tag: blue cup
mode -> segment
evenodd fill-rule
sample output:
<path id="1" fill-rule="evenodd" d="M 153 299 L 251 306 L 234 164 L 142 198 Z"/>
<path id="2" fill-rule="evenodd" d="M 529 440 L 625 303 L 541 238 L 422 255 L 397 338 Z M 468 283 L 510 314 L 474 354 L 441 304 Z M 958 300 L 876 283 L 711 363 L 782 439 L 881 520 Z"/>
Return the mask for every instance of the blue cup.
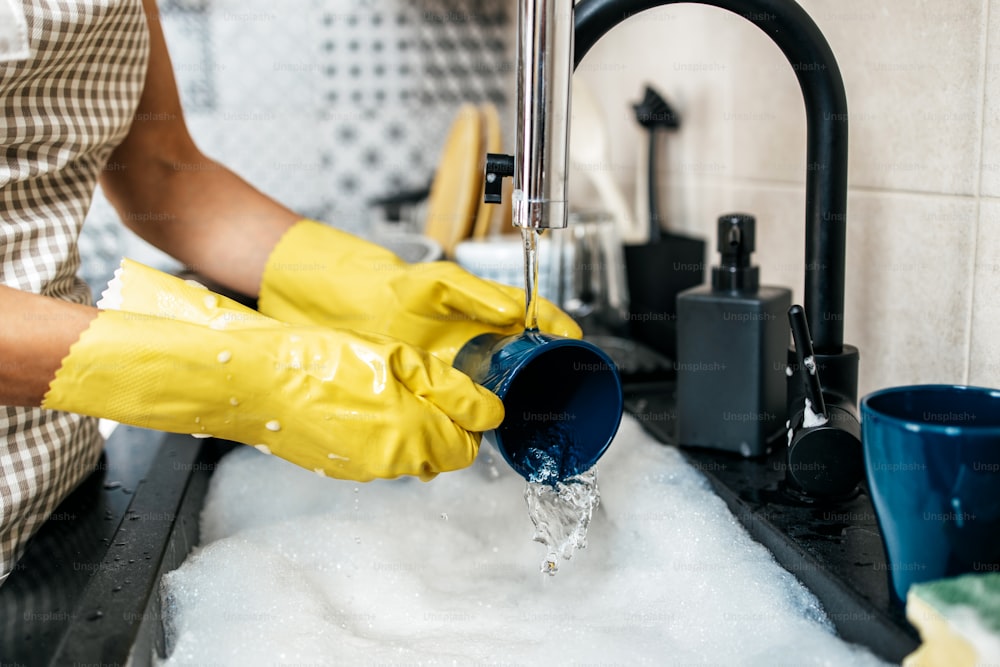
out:
<path id="1" fill-rule="evenodd" d="M 454 366 L 497 395 L 505 405 L 505 418 L 494 434 L 497 447 L 508 464 L 528 481 L 554 484 L 589 470 L 607 450 L 619 427 L 623 410 L 623 396 L 620 378 L 613 361 L 598 347 L 588 342 L 532 331 L 525 331 L 515 335 L 483 334 L 469 341 L 458 353 Z"/>
<path id="2" fill-rule="evenodd" d="M 1000 390 L 954 385 L 923 385 L 889 388 L 869 394 L 861 400 L 862 440 L 868 484 L 887 555 L 887 569 L 896 599 L 902 603 L 911 584 L 974 572 L 997 571 L 1000 567 Z"/>

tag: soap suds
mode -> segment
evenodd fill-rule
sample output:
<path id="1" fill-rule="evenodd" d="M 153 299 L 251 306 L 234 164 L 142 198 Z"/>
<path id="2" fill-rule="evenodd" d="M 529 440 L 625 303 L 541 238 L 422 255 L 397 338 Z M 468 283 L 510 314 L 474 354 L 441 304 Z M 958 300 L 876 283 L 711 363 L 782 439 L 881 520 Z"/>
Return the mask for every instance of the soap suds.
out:
<path id="1" fill-rule="evenodd" d="M 819 415 L 814 411 L 810 399 L 805 398 L 804 401 L 803 428 L 811 428 L 821 426 L 825 424 L 830 420 L 825 416 Z"/>
<path id="2" fill-rule="evenodd" d="M 475 465 L 425 483 L 409 478 L 363 484 L 325 478 L 249 448 L 236 448 L 216 468 L 201 520 L 202 545 L 181 567 L 163 578 L 167 639 L 172 654 L 165 665 L 382 664 L 624 664 L 829 665 L 882 665 L 871 653 L 837 639 L 816 598 L 747 535 L 708 483 L 677 451 L 656 443 L 628 416 L 601 463 L 601 501 L 591 520 L 587 547 L 562 565 L 558 578 L 538 574 L 538 562 L 545 549 L 534 541 L 523 498 L 524 482 L 485 444 Z"/>

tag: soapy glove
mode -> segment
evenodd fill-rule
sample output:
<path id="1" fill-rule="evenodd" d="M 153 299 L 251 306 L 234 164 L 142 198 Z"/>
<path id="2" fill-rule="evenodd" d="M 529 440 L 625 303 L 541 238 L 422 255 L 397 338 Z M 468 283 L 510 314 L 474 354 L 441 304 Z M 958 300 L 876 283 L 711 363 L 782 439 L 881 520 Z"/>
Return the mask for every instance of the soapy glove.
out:
<path id="1" fill-rule="evenodd" d="M 515 334 L 524 329 L 524 290 L 481 279 L 449 261 L 409 264 L 387 249 L 314 221 L 301 220 L 283 235 L 269 257 L 260 288 L 258 307 L 261 312 L 283 321 L 381 333 L 426 350 L 450 364 L 464 344 L 477 335 L 488 332 Z M 580 339 L 582 333 L 575 321 L 549 301 L 539 300 L 538 327 L 547 332 Z"/>
<path id="2" fill-rule="evenodd" d="M 496 397 L 459 372 L 425 352 L 384 336 L 292 325 L 265 318 L 232 301 L 137 264 L 131 274 L 155 276 L 161 285 L 138 284 L 130 291 L 128 265 L 120 272 L 121 294 L 104 298 L 126 309 L 132 299 L 150 297 L 144 312 L 103 310 L 71 348 L 44 397 L 42 407 L 108 418 L 125 424 L 204 437 L 213 436 L 249 444 L 323 475 L 360 481 L 414 474 L 424 479 L 469 465 L 478 453 L 479 432 L 495 428 L 503 418 L 503 406 Z"/>

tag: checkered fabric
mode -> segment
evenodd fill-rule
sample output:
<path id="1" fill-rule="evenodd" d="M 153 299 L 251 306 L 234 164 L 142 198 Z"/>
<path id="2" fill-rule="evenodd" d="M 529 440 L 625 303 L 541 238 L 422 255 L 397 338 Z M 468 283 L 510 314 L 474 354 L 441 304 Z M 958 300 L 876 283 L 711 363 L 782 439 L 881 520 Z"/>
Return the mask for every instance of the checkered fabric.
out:
<path id="1" fill-rule="evenodd" d="M 148 33 L 140 0 L 0 0 L 16 12 L 23 12 L 30 53 L 0 55 L 0 284 L 77 303 L 90 303 L 90 289 L 76 276 L 79 263 L 77 240 L 100 173 L 114 147 L 124 138 L 132 121 L 144 81 L 148 51 Z M 94 467 L 103 444 L 95 420 L 61 412 L 0 406 L 0 584 L 7 577 L 29 538 L 58 504 Z"/>

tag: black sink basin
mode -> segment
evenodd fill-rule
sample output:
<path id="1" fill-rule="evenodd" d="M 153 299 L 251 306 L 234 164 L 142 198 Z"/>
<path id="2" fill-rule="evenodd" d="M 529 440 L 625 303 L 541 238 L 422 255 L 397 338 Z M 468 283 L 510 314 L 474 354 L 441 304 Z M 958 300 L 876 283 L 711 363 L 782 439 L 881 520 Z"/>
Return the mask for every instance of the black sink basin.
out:
<path id="1" fill-rule="evenodd" d="M 27 553 L 0 591 L 0 644 L 5 662 L 28 665 L 105 664 L 149 665 L 165 651 L 160 613 L 159 582 L 162 574 L 179 566 L 198 540 L 198 520 L 211 474 L 219 458 L 237 444 L 152 432 L 123 426 L 113 432 L 97 471 L 59 507 L 30 545 Z M 783 459 L 779 451 L 764 460 L 747 460 L 721 452 L 681 449 L 691 464 L 702 471 L 753 537 L 770 549 L 779 563 L 795 575 L 819 598 L 842 638 L 866 646 L 885 659 L 897 662 L 917 647 L 917 634 L 890 600 L 884 554 L 871 505 L 863 491 L 851 500 L 829 508 L 794 503 L 780 491 Z M 626 386 L 626 407 L 650 433 L 669 446 L 673 437 L 673 383 L 662 381 Z"/>

